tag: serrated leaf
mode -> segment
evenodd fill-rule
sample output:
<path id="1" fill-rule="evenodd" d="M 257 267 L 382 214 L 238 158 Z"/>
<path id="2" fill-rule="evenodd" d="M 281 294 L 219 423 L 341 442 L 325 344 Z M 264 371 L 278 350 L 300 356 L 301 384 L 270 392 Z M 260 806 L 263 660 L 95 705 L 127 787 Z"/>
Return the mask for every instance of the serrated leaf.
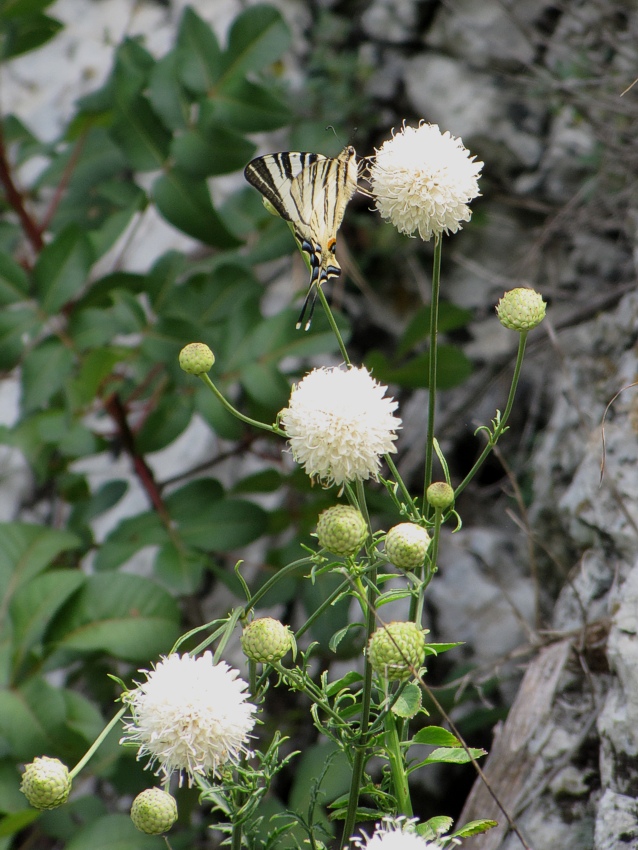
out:
<path id="1" fill-rule="evenodd" d="M 289 47 L 291 40 L 289 28 L 278 10 L 269 5 L 257 5 L 247 9 L 236 18 L 230 30 L 227 49 L 222 59 L 224 79 L 241 76 L 250 71 L 258 71 L 278 59 Z"/>
<path id="2" fill-rule="evenodd" d="M 221 248 L 230 248 L 237 247 L 242 243 L 228 229 L 213 207 L 208 190 L 205 184 L 175 169 L 172 169 L 157 179 L 153 185 L 152 193 L 160 213 L 173 226 L 205 244 Z"/>
<path id="3" fill-rule="evenodd" d="M 34 284 L 40 299 L 40 306 L 43 311 L 50 315 L 59 311 L 73 296 L 77 295 L 86 283 L 93 260 L 93 252 L 86 233 L 75 225 L 68 225 L 39 254 L 34 270 Z"/>
<path id="4" fill-rule="evenodd" d="M 434 745 L 432 746 L 458 747 L 459 741 L 456 736 L 444 728 L 436 726 L 427 726 L 417 731 L 412 740 L 412 743 L 417 744 Z"/>

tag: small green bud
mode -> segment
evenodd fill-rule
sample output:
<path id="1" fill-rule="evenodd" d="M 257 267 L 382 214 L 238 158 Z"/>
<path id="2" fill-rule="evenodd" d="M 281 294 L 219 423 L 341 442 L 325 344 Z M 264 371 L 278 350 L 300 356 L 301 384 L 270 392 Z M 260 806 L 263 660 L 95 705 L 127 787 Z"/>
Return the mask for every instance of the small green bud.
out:
<path id="1" fill-rule="evenodd" d="M 168 832 L 176 821 L 178 816 L 176 800 L 168 793 L 159 788 L 155 787 L 145 790 L 137 795 L 133 802 L 130 812 L 130 816 L 134 825 L 139 831 L 151 835 L 160 835 Z"/>
<path id="2" fill-rule="evenodd" d="M 254 620 L 245 627 L 241 638 L 241 642 L 244 653 L 249 659 L 257 662 L 266 663 L 281 660 L 290 650 L 294 644 L 294 637 L 288 626 L 273 618 L 267 617 Z"/>
<path id="3" fill-rule="evenodd" d="M 197 376 L 209 372 L 215 362 L 215 358 L 213 353 L 209 347 L 203 343 L 190 343 L 181 350 L 179 356 L 179 364 L 182 370 L 189 374 Z"/>
<path id="4" fill-rule="evenodd" d="M 367 526 L 363 515 L 354 507 L 347 505 L 336 505 L 325 510 L 320 514 L 317 525 L 317 535 L 320 545 L 336 555 L 345 557 L 357 555 L 367 537 Z"/>
<path id="5" fill-rule="evenodd" d="M 414 669 L 418 670 L 424 660 L 425 646 L 425 638 L 424 633 L 414 622 L 402 622 L 396 621 L 390 623 L 386 626 L 378 629 L 372 634 L 368 646 L 368 657 L 374 671 L 389 680 L 400 680 L 408 678 Z"/>
<path id="6" fill-rule="evenodd" d="M 393 565 L 406 570 L 416 568 L 423 565 L 426 553 L 430 543 L 429 533 L 419 525 L 412 523 L 402 523 L 395 526 L 387 533 L 385 541 L 385 553 L 387 558 Z"/>
<path id="7" fill-rule="evenodd" d="M 439 509 L 444 510 L 452 506 L 454 502 L 454 491 L 452 487 L 445 482 L 434 482 L 427 488 L 426 497 L 429 504 L 433 507 Z"/>
<path id="8" fill-rule="evenodd" d="M 34 808 L 45 810 L 55 809 L 67 801 L 71 788 L 68 768 L 58 759 L 44 756 L 35 758 L 33 762 L 26 765 L 23 775 L 20 789 Z"/>
<path id="9" fill-rule="evenodd" d="M 500 322 L 507 328 L 519 332 L 532 330 L 545 318 L 546 304 L 540 294 L 530 288 L 516 288 L 505 293 L 499 301 L 496 310 Z"/>

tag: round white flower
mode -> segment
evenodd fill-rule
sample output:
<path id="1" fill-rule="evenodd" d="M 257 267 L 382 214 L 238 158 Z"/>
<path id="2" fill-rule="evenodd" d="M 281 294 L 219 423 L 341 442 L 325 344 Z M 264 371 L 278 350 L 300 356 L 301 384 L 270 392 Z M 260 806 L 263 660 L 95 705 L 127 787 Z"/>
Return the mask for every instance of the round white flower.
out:
<path id="1" fill-rule="evenodd" d="M 380 466 L 380 455 L 395 452 L 396 430 L 401 427 L 401 420 L 392 414 L 399 404 L 391 398 L 384 398 L 387 388 L 374 380 L 365 368 L 351 367 L 347 369 L 333 368 L 319 368 L 312 371 L 297 385 L 293 387 L 288 407 L 279 413 L 288 438 L 293 456 L 309 475 L 327 485 L 377 478 Z"/>
<path id="2" fill-rule="evenodd" d="M 373 835 L 369 838 L 364 832 L 361 838 L 352 838 L 353 846 L 359 850 L 441 850 L 441 845 L 437 842 L 429 841 L 416 833 L 415 826 L 417 819 L 406 819 L 403 815 L 395 818 L 388 817 L 383 819 L 381 823 L 376 825 Z"/>
<path id="3" fill-rule="evenodd" d="M 238 677 L 239 673 L 224 662 L 214 664 L 211 652 L 207 651 L 200 657 L 174 654 L 161 660 L 152 671 L 142 670 L 148 679 L 125 695 L 124 699 L 130 706 L 132 719 L 124 724 L 125 732 L 122 742 L 132 742 L 139 746 L 137 759 L 150 755 L 148 768 L 157 766 L 156 775 L 163 774 L 166 780 L 174 771 L 179 773 L 181 785 L 185 773 L 191 785 L 195 774 L 205 775 L 218 773 L 220 767 L 229 762 L 237 762 L 241 753 L 247 752 L 246 742 L 255 723 L 256 707 L 247 701 L 247 683 Z"/>
<path id="4" fill-rule="evenodd" d="M 470 221 L 471 213 L 467 203 L 479 195 L 478 180 L 483 164 L 477 161 L 463 145 L 461 139 L 451 136 L 449 132 L 442 133 L 437 125 L 421 123 L 418 128 L 404 127 L 377 150 L 369 170 L 371 189 L 378 209 L 383 218 L 390 220 L 401 233 L 412 235 L 416 232 L 426 241 L 434 235 L 459 231 L 462 222 Z"/>

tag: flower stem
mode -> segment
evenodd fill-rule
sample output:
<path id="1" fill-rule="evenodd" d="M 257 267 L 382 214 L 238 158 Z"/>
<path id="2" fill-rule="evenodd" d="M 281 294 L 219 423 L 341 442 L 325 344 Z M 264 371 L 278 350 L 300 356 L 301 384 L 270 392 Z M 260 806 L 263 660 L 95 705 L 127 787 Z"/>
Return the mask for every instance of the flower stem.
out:
<path id="1" fill-rule="evenodd" d="M 72 779 L 77 775 L 88 762 L 101 745 L 108 735 L 124 715 L 128 708 L 125 704 L 111 720 L 93 743 L 86 753 L 69 773 L 69 778 Z"/>
<path id="2" fill-rule="evenodd" d="M 393 789 L 397 802 L 398 813 L 410 817 L 413 813 L 404 761 L 401 751 L 398 733 L 396 716 L 389 710 L 385 719 L 385 746 L 390 765 L 393 784 Z"/>
<path id="3" fill-rule="evenodd" d="M 402 479 L 394 462 L 389 454 L 384 455 L 384 459 L 398 486 L 401 491 L 407 507 L 410 509 L 410 515 L 413 519 L 415 510 L 415 503 Z"/>
<path id="4" fill-rule="evenodd" d="M 335 335 L 343 358 L 346 365 L 351 365 L 351 363 L 342 337 L 331 309 L 329 305 L 322 287 L 323 286 L 317 285 L 318 295 L 323 307 L 331 327 Z"/>
<path id="5" fill-rule="evenodd" d="M 199 377 L 213 393 L 228 411 L 233 415 L 245 423 L 257 428 L 268 431 L 279 436 L 286 436 L 284 432 L 276 426 L 263 423 L 246 416 L 236 409 L 230 403 L 217 388 L 206 373 L 202 373 Z"/>
<path id="6" fill-rule="evenodd" d="M 490 435 L 487 443 L 479 457 L 463 480 L 455 490 L 455 500 L 476 474 L 506 428 L 507 422 L 512 409 L 520 376 L 524 355 L 526 345 L 527 331 L 522 331 L 520 335 L 516 362 L 505 410 L 493 432 Z"/>
<path id="7" fill-rule="evenodd" d="M 428 401 L 428 418 L 426 450 L 423 511 L 427 511 L 427 503 L 425 497 L 425 492 L 432 481 L 434 435 L 436 402 L 437 376 L 438 322 L 442 241 L 442 237 L 439 233 L 435 238 L 432 279 L 431 303 L 430 308 L 430 339 L 429 362 Z"/>

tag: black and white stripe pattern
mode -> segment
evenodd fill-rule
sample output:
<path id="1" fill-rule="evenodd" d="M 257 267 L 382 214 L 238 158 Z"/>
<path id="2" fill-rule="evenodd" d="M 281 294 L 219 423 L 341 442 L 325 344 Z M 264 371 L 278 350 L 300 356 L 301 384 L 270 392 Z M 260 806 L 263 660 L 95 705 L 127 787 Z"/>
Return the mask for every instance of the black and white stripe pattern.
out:
<path id="1" fill-rule="evenodd" d="M 280 216 L 291 224 L 300 247 L 309 257 L 311 272 L 310 285 L 297 327 L 301 326 L 308 306 L 309 316 L 304 328 L 309 328 L 317 293 L 315 288 L 330 278 L 340 275 L 341 269 L 335 257 L 336 235 L 349 201 L 357 189 L 357 164 L 355 149 L 349 145 L 335 158 L 307 152 L 280 152 L 256 158 L 247 165 L 244 172 L 246 178 L 270 203 Z"/>

